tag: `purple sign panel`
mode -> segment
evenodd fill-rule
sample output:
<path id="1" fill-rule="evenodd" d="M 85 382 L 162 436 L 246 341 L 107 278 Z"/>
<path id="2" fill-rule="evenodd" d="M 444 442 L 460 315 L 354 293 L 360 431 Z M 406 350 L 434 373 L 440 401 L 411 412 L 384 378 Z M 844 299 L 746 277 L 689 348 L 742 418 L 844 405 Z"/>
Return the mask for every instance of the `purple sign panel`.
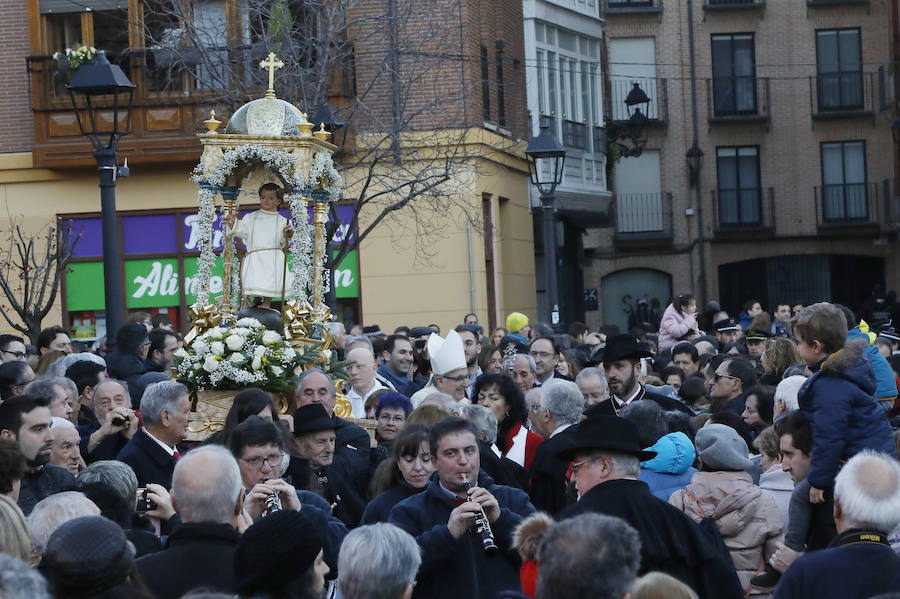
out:
<path id="1" fill-rule="evenodd" d="M 123 237 L 124 251 L 126 255 L 153 253 L 177 253 L 176 224 L 175 214 L 164 215 L 156 215 L 127 216 L 123 218 Z"/>
<path id="2" fill-rule="evenodd" d="M 354 212 L 354 205 L 337 205 L 337 211 L 339 224 L 332 240 L 333 245 L 355 242 L 355 231 L 350 231 Z M 199 237 L 199 219 L 196 213 L 182 214 L 183 224 L 183 249 L 190 252 L 199 251 L 198 243 Z M 213 248 L 220 251 L 224 246 L 223 220 L 218 213 L 213 226 Z M 308 222 L 312 225 L 313 217 L 313 211 L 311 206 L 308 211 Z M 247 209 L 239 211 L 241 218 L 254 210 Z M 283 209 L 279 211 L 283 216 L 288 217 L 288 209 Z"/>
<path id="3" fill-rule="evenodd" d="M 199 216 L 195 213 L 182 214 L 183 238 L 183 247 L 184 251 L 199 252 L 199 245 L 200 225 Z M 224 240 L 223 223 L 221 215 L 217 214 L 213 226 L 213 237 L 212 241 L 213 249 L 220 250 L 224 247 Z"/>
<path id="4" fill-rule="evenodd" d="M 78 235 L 82 235 L 73 249 L 73 257 L 95 257 L 103 255 L 102 223 L 101 218 L 87 218 L 83 219 L 67 219 L 62 222 L 62 226 L 71 225 L 71 238 L 74 240 Z"/>

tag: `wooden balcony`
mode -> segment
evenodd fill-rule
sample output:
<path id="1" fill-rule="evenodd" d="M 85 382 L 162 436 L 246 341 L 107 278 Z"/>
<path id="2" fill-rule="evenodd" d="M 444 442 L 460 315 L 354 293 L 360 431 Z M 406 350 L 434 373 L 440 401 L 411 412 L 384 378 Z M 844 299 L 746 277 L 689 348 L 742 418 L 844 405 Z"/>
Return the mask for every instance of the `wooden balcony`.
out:
<path id="1" fill-rule="evenodd" d="M 215 108 L 219 119 L 226 123 L 232 108 L 264 94 L 265 86 L 259 74 L 248 70 L 253 79 L 229 86 L 228 79 L 241 72 L 240 65 L 251 65 L 252 51 L 250 45 L 212 49 L 221 59 L 221 71 L 217 73 L 190 62 L 190 54 L 185 53 L 180 63 L 167 63 L 160 51 L 144 50 L 129 51 L 126 55 L 110 56 L 112 62 L 119 64 L 136 87 L 134 95 L 130 134 L 121 139 L 118 152 L 132 164 L 194 162 L 199 159 L 201 148 L 197 134 L 205 130 L 201 122 L 208 117 L 210 108 Z M 35 143 L 32 151 L 34 166 L 38 168 L 65 168 L 95 165 L 90 143 L 81 136 L 66 86 L 72 74 L 61 69 L 50 56 L 31 56 L 26 59 L 30 76 L 35 133 Z M 336 104 L 345 104 L 343 76 L 338 75 L 328 100 Z M 243 98 L 235 97 L 234 89 L 249 90 Z M 300 107 L 310 112 L 315 107 Z"/>

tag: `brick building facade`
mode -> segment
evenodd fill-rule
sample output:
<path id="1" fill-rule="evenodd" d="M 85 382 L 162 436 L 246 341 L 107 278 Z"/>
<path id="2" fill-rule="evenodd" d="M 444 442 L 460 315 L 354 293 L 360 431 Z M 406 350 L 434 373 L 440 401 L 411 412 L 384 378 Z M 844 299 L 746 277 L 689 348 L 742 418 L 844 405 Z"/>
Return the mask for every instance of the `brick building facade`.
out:
<path id="1" fill-rule="evenodd" d="M 777 302 L 804 303 L 825 298 L 859 306 L 878 284 L 894 290 L 900 289 L 900 253 L 897 246 L 900 215 L 893 178 L 894 150 L 890 125 L 895 117 L 890 94 L 892 3 L 866 2 L 691 0 L 677 2 L 604 0 L 607 101 L 615 106 L 635 81 L 651 95 L 651 127 L 643 155 L 618 161 L 611 187 L 615 193 L 612 228 L 592 229 L 586 238 L 585 287 L 600 289 L 598 310 L 587 313 L 588 323 L 629 324 L 629 312 L 640 310 L 639 300 L 658 301 L 662 310 L 671 295 L 686 292 L 719 301 L 735 315 L 743 301 L 758 296 L 767 310 Z M 700 206 L 692 187 L 685 154 L 694 142 L 688 2 L 693 22 L 698 143 L 704 155 L 699 174 Z M 702 269 L 698 223 L 701 213 L 705 265 Z"/>

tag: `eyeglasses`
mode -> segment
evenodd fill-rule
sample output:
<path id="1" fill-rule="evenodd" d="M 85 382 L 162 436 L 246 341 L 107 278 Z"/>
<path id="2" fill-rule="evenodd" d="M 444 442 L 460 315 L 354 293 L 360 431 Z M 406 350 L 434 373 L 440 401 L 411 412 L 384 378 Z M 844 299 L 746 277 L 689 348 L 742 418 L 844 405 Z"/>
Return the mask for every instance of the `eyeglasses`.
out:
<path id="1" fill-rule="evenodd" d="M 273 469 L 280 468 L 282 463 L 283 457 L 282 452 L 277 454 L 272 454 L 266 457 L 260 456 L 248 459 L 244 458 L 239 458 L 248 464 L 252 469 L 261 469 L 264 461 Z"/>
<path id="2" fill-rule="evenodd" d="M 603 399 L 607 396 L 606 392 L 593 392 L 589 393 L 583 393 L 584 399 Z"/>
<path id="3" fill-rule="evenodd" d="M 736 380 L 740 380 L 739 377 L 736 377 L 725 374 L 721 374 L 717 373 L 714 376 L 714 380 L 717 382 L 721 380 L 722 378 L 726 378 Z"/>
<path id="4" fill-rule="evenodd" d="M 590 462 L 594 462 L 593 458 L 588 458 L 588 459 L 575 463 L 570 464 L 570 473 L 573 477 L 576 474 L 578 469 L 582 466 Z"/>
<path id="5" fill-rule="evenodd" d="M 392 415 L 382 413 L 378 416 L 378 420 L 387 423 L 389 422 L 402 423 L 406 421 L 406 416 L 397 415 L 391 416 Z"/>
<path id="6" fill-rule="evenodd" d="M 467 375 L 449 376 L 444 375 L 440 378 L 451 381 L 456 382 L 461 382 L 469 380 Z"/>
<path id="7" fill-rule="evenodd" d="M 534 413 L 538 413 L 541 409 L 540 404 L 531 404 L 527 407 L 529 408 L 529 412 Z"/>
<path id="8" fill-rule="evenodd" d="M 27 355 L 26 352 L 12 351 L 6 350 L 2 350 L 2 352 L 8 354 L 12 355 L 17 359 L 21 359 L 25 357 Z"/>

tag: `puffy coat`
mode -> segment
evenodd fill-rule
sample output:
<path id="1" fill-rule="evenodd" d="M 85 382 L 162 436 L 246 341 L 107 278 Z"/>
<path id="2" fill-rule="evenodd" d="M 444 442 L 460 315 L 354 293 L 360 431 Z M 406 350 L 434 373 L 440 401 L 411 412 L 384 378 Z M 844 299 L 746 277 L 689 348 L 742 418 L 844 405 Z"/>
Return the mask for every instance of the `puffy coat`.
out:
<path id="1" fill-rule="evenodd" d="M 668 501 L 669 497 L 676 491 L 684 488 L 691 480 L 693 476 L 697 471 L 692 465 L 696 458 L 696 452 L 693 444 L 683 432 L 674 432 L 661 437 L 649 450 L 657 452 L 657 456 L 650 460 L 641 463 L 641 468 L 639 479 L 647 484 L 654 495 L 664 501 Z"/>
<path id="2" fill-rule="evenodd" d="M 881 404 L 885 412 L 893 406 L 893 401 L 898 395 L 896 380 L 890 365 L 874 344 L 875 334 L 870 332 L 868 324 L 862 320 L 858 326 L 848 331 L 847 341 L 859 339 L 866 343 L 864 353 L 871 363 L 875 376 L 876 384 L 875 397 Z"/>
<path id="3" fill-rule="evenodd" d="M 700 333 L 696 319 L 692 316 L 686 313 L 679 313 L 671 303 L 665 310 L 661 321 L 659 330 L 658 347 L 660 351 L 672 348 L 685 335 L 691 331 L 695 331 L 699 335 Z"/>
<path id="4" fill-rule="evenodd" d="M 862 355 L 867 346 L 864 340 L 849 340 L 843 349 L 829 356 L 803 385 L 798 393 L 799 408 L 812 420 L 814 442 L 808 479 L 812 487 L 830 490 L 842 460 L 846 460 L 865 449 L 871 449 L 896 457 L 897 453 L 891 428 L 882 409 L 874 398 L 876 387 L 875 375 L 869 360 Z"/>
<path id="5" fill-rule="evenodd" d="M 725 544 L 728 548 L 739 578 L 745 589 L 749 586 L 749 580 L 763 569 L 764 564 L 774 553 L 782 534 L 783 522 L 779 511 L 773 499 L 753 484 L 751 476 L 745 472 L 721 471 L 712 472 L 702 471 L 695 474 L 690 483 L 684 490 L 676 491 L 668 501 L 698 523 L 705 516 L 714 517 Z"/>

